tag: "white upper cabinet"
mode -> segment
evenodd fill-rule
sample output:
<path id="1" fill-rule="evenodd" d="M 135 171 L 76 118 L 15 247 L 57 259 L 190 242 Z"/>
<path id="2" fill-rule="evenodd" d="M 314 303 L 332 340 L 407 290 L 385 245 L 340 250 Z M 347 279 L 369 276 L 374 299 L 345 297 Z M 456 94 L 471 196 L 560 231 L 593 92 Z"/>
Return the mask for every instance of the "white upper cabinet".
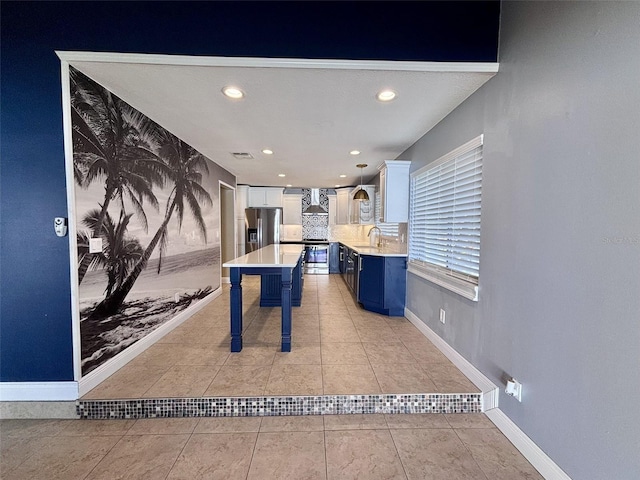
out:
<path id="1" fill-rule="evenodd" d="M 282 201 L 283 193 L 283 189 L 274 187 L 250 187 L 248 195 L 248 207 L 282 207 L 283 205 Z"/>
<path id="2" fill-rule="evenodd" d="M 245 216 L 245 209 L 247 208 L 247 204 L 248 196 L 249 186 L 245 185 L 238 185 L 236 188 L 236 218 L 244 220 Z"/>
<path id="3" fill-rule="evenodd" d="M 328 213 L 329 215 L 329 225 L 333 225 L 337 224 L 337 195 L 328 195 L 328 199 L 329 209 Z"/>
<path id="4" fill-rule="evenodd" d="M 360 186 L 353 188 L 349 196 L 350 212 L 350 224 L 375 224 L 375 186 L 371 185 L 363 185 L 362 189 L 366 191 L 369 197 L 369 200 L 353 200 L 353 196 L 361 189 Z"/>
<path id="5" fill-rule="evenodd" d="M 343 188 L 339 189 L 336 189 L 336 224 L 349 224 L 349 210 L 350 196 L 351 188 Z M 331 208 L 330 210 L 330 216 L 331 214 Z"/>
<path id="6" fill-rule="evenodd" d="M 410 161 L 393 160 L 391 161 L 386 161 L 378 167 L 380 171 L 380 218 L 376 219 L 381 223 L 404 223 L 408 221 L 410 178 Z"/>
<path id="7" fill-rule="evenodd" d="M 247 205 L 249 186 L 245 185 L 238 185 L 236 188 L 236 245 L 237 255 L 241 256 L 245 254 L 245 210 Z"/>
<path id="8" fill-rule="evenodd" d="M 302 225 L 302 194 L 288 194 L 283 196 L 283 224 L 288 225 Z"/>

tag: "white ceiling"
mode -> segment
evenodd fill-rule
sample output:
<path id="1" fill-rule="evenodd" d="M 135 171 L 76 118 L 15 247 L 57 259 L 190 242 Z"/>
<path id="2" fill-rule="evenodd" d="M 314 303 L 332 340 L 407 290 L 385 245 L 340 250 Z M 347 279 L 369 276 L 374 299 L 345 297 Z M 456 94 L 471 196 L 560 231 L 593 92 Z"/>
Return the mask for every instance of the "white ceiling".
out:
<path id="1" fill-rule="evenodd" d="M 376 174 L 378 165 L 384 160 L 395 159 L 494 75 L 498 68 L 498 63 L 452 63 L 196 57 L 154 55 L 59 52 L 59 56 L 216 162 L 236 175 L 238 183 L 253 185 L 307 187 L 329 187 L 360 184 L 358 163 L 369 164 L 364 171 L 365 179 Z M 222 96 L 221 89 L 227 85 L 237 86 L 246 93 L 243 99 L 234 101 Z M 397 98 L 388 104 L 377 101 L 374 95 L 383 88 L 391 88 L 397 92 Z M 255 159 L 236 160 L 230 152 L 249 152 Z M 269 157 L 260 151 L 266 147 L 275 153 Z M 362 152 L 358 157 L 348 154 L 354 148 Z"/>

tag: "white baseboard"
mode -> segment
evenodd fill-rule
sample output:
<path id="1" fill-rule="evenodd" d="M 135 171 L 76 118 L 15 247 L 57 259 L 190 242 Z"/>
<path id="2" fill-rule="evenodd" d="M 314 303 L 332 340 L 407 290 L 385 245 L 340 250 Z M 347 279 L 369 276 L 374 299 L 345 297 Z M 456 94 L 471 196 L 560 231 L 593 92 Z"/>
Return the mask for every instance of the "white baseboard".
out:
<path id="1" fill-rule="evenodd" d="M 499 409 L 497 408 L 486 412 L 487 416 L 496 426 L 511 442 L 546 480 L 571 480 L 569 476 L 543 451 L 513 422 Z"/>
<path id="2" fill-rule="evenodd" d="M 513 422 L 498 408 L 499 388 L 456 351 L 413 313 L 405 307 L 405 317 L 412 323 L 483 392 L 483 410 L 488 417 L 545 479 L 550 480 L 571 480 L 569 476 L 549 457 Z"/>
<path id="3" fill-rule="evenodd" d="M 169 321 L 163 324 L 143 338 L 133 344 L 114 357 L 90 372 L 79 381 L 79 395 L 74 400 L 84 395 L 136 357 L 184 322 L 207 305 L 222 293 L 222 288 L 218 288 L 213 292 L 196 304 L 185 309 Z"/>
<path id="4" fill-rule="evenodd" d="M 75 401 L 78 397 L 79 386 L 77 381 L 67 381 L 65 382 L 4 382 L 0 383 L 0 401 L 4 402 L 19 401 Z"/>
<path id="5" fill-rule="evenodd" d="M 498 387 L 492 382 L 474 366 L 456 351 L 413 313 L 407 308 L 405 308 L 405 317 L 415 326 L 473 383 L 482 391 L 482 403 L 483 411 L 487 411 L 498 407 L 498 400 L 499 394 Z"/>

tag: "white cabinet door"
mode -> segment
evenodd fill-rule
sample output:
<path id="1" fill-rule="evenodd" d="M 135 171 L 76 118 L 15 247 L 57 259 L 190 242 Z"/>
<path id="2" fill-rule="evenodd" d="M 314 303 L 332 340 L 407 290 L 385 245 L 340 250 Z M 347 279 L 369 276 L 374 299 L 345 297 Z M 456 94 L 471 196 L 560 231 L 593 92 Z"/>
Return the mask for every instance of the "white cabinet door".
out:
<path id="1" fill-rule="evenodd" d="M 283 190 L 282 188 L 266 187 L 250 187 L 248 197 L 248 206 L 257 208 L 264 207 L 282 207 L 282 194 Z"/>
<path id="2" fill-rule="evenodd" d="M 329 211 L 328 210 L 329 220 L 329 225 L 335 225 L 337 222 L 337 196 L 335 195 L 328 195 Z"/>
<path id="3" fill-rule="evenodd" d="M 392 160 L 394 161 L 386 161 L 379 167 L 380 171 L 380 219 L 377 219 L 382 223 L 404 223 L 408 221 L 410 178 L 410 161 Z"/>
<path id="4" fill-rule="evenodd" d="M 236 235 L 237 255 L 241 256 L 245 254 L 246 227 L 245 220 L 244 218 L 236 220 Z"/>
<path id="5" fill-rule="evenodd" d="M 349 214 L 350 194 L 351 188 L 345 188 L 343 189 L 337 189 L 336 210 L 336 224 L 349 224 Z"/>
<path id="6" fill-rule="evenodd" d="M 271 207 L 283 207 L 283 188 L 265 188 L 265 198 L 266 206 Z"/>
<path id="7" fill-rule="evenodd" d="M 245 210 L 247 206 L 249 187 L 245 185 L 238 185 L 236 188 L 236 218 L 240 220 L 244 221 L 245 215 Z"/>
<path id="8" fill-rule="evenodd" d="M 283 224 L 288 225 L 302 225 L 302 195 L 298 194 L 288 194 L 283 196 Z"/>
<path id="9" fill-rule="evenodd" d="M 265 189 L 261 187 L 250 187 L 248 194 L 248 206 L 251 207 L 258 207 L 258 208 L 266 206 Z"/>

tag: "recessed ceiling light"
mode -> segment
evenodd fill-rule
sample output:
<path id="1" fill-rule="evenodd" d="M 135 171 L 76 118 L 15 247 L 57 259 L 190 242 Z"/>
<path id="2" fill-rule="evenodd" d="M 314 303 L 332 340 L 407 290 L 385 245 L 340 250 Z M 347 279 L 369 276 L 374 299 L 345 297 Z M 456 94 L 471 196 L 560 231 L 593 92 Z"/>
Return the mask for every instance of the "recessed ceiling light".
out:
<path id="1" fill-rule="evenodd" d="M 336 183 L 335 188 L 338 188 L 342 185 L 337 184 Z"/>
<path id="2" fill-rule="evenodd" d="M 269 149 L 263 149 L 262 152 L 263 153 L 267 155 L 272 155 L 273 153 L 273 151 Z"/>
<path id="3" fill-rule="evenodd" d="M 350 151 L 350 154 L 356 156 L 354 155 L 359 155 L 361 152 L 358 150 L 354 150 Z"/>
<path id="4" fill-rule="evenodd" d="M 339 177 L 342 178 L 346 178 L 346 175 L 344 174 L 340 174 Z"/>
<path id="5" fill-rule="evenodd" d="M 230 86 L 226 86 L 222 89 L 222 93 L 226 96 L 233 99 L 239 99 L 244 97 L 244 92 L 238 88 L 236 87 Z"/>
<path id="6" fill-rule="evenodd" d="M 379 92 L 376 96 L 377 99 L 382 102 L 387 102 L 392 100 L 396 97 L 396 93 L 392 90 L 387 89 Z"/>
<path id="7" fill-rule="evenodd" d="M 286 175 L 282 173 L 277 175 L 280 177 L 285 177 Z"/>
<path id="8" fill-rule="evenodd" d="M 292 185 L 291 184 L 287 184 L 286 187 L 292 187 Z"/>

